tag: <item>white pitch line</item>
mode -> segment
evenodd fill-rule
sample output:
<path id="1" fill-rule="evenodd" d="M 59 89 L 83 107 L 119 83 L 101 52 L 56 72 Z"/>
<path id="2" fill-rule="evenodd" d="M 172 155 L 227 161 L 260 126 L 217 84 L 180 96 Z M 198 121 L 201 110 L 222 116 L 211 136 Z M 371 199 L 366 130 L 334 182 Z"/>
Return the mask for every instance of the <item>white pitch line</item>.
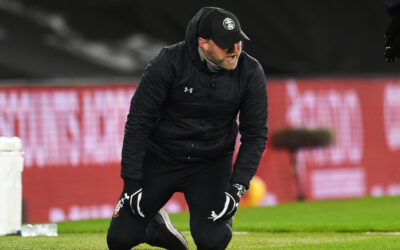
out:
<path id="1" fill-rule="evenodd" d="M 366 234 L 378 234 L 393 235 L 400 235 L 400 232 L 366 232 Z"/>
<path id="2" fill-rule="evenodd" d="M 241 231 L 237 232 L 233 231 L 233 234 L 236 235 L 245 235 L 249 233 L 250 232 Z"/>

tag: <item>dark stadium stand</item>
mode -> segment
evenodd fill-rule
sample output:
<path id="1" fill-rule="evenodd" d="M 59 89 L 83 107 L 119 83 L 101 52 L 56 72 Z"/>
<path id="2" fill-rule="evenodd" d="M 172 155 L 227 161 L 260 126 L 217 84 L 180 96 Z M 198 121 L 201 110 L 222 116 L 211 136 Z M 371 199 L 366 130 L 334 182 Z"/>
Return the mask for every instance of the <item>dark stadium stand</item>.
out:
<path id="1" fill-rule="evenodd" d="M 183 40 L 186 24 L 200 7 L 210 5 L 218 5 L 234 12 L 240 17 L 244 29 L 253 41 L 245 45 L 245 50 L 258 59 L 270 76 L 280 77 L 376 75 L 398 75 L 398 63 L 388 65 L 383 58 L 383 33 L 390 20 L 381 1 L 365 0 L 325 2 L 316 0 L 308 1 L 287 0 L 283 1 L 214 1 L 164 1 L 94 0 L 72 1 L 61 0 L 57 1 L 47 0 L 30 1 L 24 0 L 0 0 L 0 79 L 19 78 L 25 79 L 71 77 L 138 77 L 145 66 L 162 46 Z"/>

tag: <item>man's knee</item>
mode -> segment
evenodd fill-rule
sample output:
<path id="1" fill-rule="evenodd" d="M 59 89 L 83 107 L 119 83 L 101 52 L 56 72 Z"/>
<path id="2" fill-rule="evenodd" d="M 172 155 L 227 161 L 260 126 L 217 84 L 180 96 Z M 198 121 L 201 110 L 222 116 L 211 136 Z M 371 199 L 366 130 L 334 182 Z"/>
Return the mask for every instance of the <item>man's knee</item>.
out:
<path id="1" fill-rule="evenodd" d="M 114 249 L 119 249 L 123 250 L 126 249 L 130 249 L 135 246 L 144 242 L 144 233 L 142 234 L 135 234 L 131 232 L 130 233 L 126 231 L 125 232 L 121 231 L 117 232 L 115 231 L 109 230 L 107 236 L 107 242 L 109 249 L 113 250 Z"/>
<path id="2" fill-rule="evenodd" d="M 225 249 L 228 245 L 232 237 L 232 231 L 230 227 L 224 223 L 211 223 L 191 231 L 192 235 L 197 246 L 198 250 L 214 250 Z"/>

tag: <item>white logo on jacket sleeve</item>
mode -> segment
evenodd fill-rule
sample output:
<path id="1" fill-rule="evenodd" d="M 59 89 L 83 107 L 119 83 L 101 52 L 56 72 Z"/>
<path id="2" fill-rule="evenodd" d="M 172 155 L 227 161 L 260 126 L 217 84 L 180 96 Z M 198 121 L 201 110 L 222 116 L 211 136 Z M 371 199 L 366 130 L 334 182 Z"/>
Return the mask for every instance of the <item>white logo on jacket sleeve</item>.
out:
<path id="1" fill-rule="evenodd" d="M 225 28 L 225 29 L 229 30 L 233 30 L 235 28 L 235 24 L 233 20 L 230 18 L 225 18 L 223 21 L 223 25 Z"/>
<path id="2" fill-rule="evenodd" d="M 188 92 L 191 94 L 193 93 L 193 88 L 191 88 L 185 87 L 184 90 L 185 93 Z"/>

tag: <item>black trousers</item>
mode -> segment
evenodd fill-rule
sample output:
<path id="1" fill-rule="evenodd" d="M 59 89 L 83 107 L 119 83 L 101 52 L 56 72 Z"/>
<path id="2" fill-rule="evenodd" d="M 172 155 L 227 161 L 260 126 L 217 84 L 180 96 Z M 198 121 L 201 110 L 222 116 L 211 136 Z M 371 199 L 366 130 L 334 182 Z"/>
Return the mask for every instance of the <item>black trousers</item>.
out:
<path id="1" fill-rule="evenodd" d="M 146 241 L 146 232 L 148 224 L 156 213 L 163 207 L 175 192 L 182 192 L 189 207 L 190 219 L 190 226 L 191 234 L 198 249 L 225 249 L 231 240 L 232 235 L 232 231 L 225 221 L 220 221 L 214 222 L 208 218 L 212 210 L 216 208 L 216 204 L 224 200 L 224 193 L 228 186 L 232 171 L 232 155 L 225 156 L 218 159 L 200 163 L 185 164 L 163 160 L 152 153 L 148 153 L 144 162 L 143 193 L 141 208 L 147 218 L 143 219 L 133 216 L 128 205 L 123 206 L 120 210 L 118 217 L 113 217 L 108 231 L 107 241 L 110 248 L 121 249 L 129 249 Z"/>

